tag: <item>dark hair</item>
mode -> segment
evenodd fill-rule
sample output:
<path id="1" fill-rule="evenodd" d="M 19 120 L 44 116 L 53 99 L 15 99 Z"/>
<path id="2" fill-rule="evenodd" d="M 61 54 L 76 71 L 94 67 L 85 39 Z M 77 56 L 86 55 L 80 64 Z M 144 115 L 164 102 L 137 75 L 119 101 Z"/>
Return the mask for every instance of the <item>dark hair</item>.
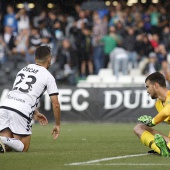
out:
<path id="1" fill-rule="evenodd" d="M 145 84 L 147 80 L 148 82 L 148 80 L 152 83 L 157 83 L 162 87 L 166 87 L 166 81 L 164 75 L 159 72 L 155 72 L 151 74 L 145 79 Z"/>
<path id="2" fill-rule="evenodd" d="M 51 53 L 51 48 L 48 46 L 39 46 L 35 51 L 35 59 L 37 60 L 41 60 L 42 61 L 46 60 L 46 59 Z"/>

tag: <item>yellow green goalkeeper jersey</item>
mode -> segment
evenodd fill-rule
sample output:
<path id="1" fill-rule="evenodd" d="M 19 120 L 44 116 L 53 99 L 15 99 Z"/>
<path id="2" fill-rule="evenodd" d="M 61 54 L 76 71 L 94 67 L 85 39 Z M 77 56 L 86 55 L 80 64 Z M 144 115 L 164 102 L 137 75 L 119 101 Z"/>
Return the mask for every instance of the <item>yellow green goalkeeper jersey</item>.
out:
<path id="1" fill-rule="evenodd" d="M 158 113 L 153 119 L 153 123 L 156 124 L 157 124 L 163 121 L 168 122 L 166 123 L 170 124 L 170 91 L 168 91 L 168 96 L 167 94 L 166 101 L 164 103 L 160 100 L 158 99 L 155 104 L 156 110 L 157 108 Z"/>

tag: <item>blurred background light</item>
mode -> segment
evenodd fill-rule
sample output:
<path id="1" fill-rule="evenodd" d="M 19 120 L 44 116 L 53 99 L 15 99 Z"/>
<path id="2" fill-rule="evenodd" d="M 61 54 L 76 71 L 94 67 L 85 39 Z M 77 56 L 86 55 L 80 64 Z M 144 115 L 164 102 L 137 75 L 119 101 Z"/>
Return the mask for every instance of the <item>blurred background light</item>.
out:
<path id="1" fill-rule="evenodd" d="M 158 0 L 152 0 L 152 3 L 158 3 L 160 1 Z"/>
<path id="2" fill-rule="evenodd" d="M 117 6 L 118 4 L 118 2 L 117 1 L 113 1 L 113 6 Z"/>
<path id="3" fill-rule="evenodd" d="M 141 0 L 141 3 L 146 3 L 146 0 Z"/>
<path id="4" fill-rule="evenodd" d="M 50 3 L 48 3 L 47 6 L 49 8 L 54 8 L 54 4 Z"/>
<path id="5" fill-rule="evenodd" d="M 15 6 L 20 9 L 24 8 L 24 4 L 22 3 L 20 3 Z"/>
<path id="6" fill-rule="evenodd" d="M 35 7 L 35 4 L 33 3 L 29 3 L 28 5 L 28 9 L 29 8 L 31 9 Z"/>
<path id="7" fill-rule="evenodd" d="M 106 1 L 105 4 L 106 6 L 110 6 L 111 4 L 111 2 L 110 1 Z"/>

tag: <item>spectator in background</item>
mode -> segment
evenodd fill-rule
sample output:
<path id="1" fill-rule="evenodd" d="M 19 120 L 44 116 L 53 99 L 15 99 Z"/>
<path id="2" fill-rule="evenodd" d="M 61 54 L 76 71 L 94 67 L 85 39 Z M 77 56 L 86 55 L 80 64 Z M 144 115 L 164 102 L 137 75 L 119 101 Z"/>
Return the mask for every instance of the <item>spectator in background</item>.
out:
<path id="1" fill-rule="evenodd" d="M 150 10 L 149 9 L 145 9 L 144 13 L 142 17 L 144 24 L 144 31 L 147 33 L 151 33 L 151 28 L 152 30 L 151 26 L 150 17 Z"/>
<path id="2" fill-rule="evenodd" d="M 56 59 L 56 63 L 60 64 L 59 65 L 59 69 L 61 70 L 60 74 L 56 69 L 56 77 L 58 80 L 62 79 L 67 78 L 69 84 L 71 85 L 75 85 L 76 81 L 76 77 L 78 70 L 78 57 L 74 48 L 72 48 L 72 47 L 69 40 L 68 39 L 64 39 L 62 42 L 62 46 L 59 48 L 58 53 Z"/>
<path id="3" fill-rule="evenodd" d="M 83 35 L 81 43 L 82 44 L 81 47 L 81 59 L 80 57 L 81 63 L 81 76 L 82 78 L 86 77 L 86 75 L 88 74 L 93 74 L 93 66 L 92 51 L 92 41 L 90 29 L 87 27 L 83 28 L 82 31 Z M 86 67 L 88 71 L 89 72 L 86 74 L 86 72 Z"/>
<path id="4" fill-rule="evenodd" d="M 41 45 L 43 46 L 47 46 L 51 48 L 52 49 L 54 49 L 55 48 L 51 38 L 47 36 L 43 36 L 41 39 Z M 52 55 L 52 60 L 53 60 L 54 57 Z M 53 54 L 53 53 L 52 52 L 52 54 Z M 51 62 L 52 62 L 52 61 L 51 61 Z"/>
<path id="5" fill-rule="evenodd" d="M 110 30 L 108 31 L 112 33 L 112 37 L 116 40 L 117 45 L 120 45 L 121 47 L 122 43 L 122 36 L 117 29 L 118 28 L 114 26 L 110 26 L 108 29 Z"/>
<path id="6" fill-rule="evenodd" d="M 150 42 L 147 34 L 142 34 L 140 35 L 137 36 L 137 43 L 136 41 L 137 45 L 136 45 L 139 51 L 137 52 L 140 54 L 141 58 L 140 60 L 142 60 L 148 57 L 150 52 L 153 52 L 154 50 Z"/>
<path id="7" fill-rule="evenodd" d="M 53 39 L 51 40 L 53 45 L 55 48 L 52 49 L 52 54 L 55 55 L 57 54 L 57 49 L 58 51 L 56 37 L 55 33 L 55 29 L 54 24 L 59 21 L 58 16 L 56 13 L 57 12 L 53 10 L 49 10 L 48 13 L 46 23 L 46 27 L 48 31 L 52 36 L 51 38 Z"/>
<path id="8" fill-rule="evenodd" d="M 108 16 L 104 15 L 106 16 L 103 16 L 103 18 L 101 18 L 103 30 L 103 34 L 106 35 L 107 35 L 108 31 Z"/>
<path id="9" fill-rule="evenodd" d="M 110 20 L 109 21 L 109 26 L 108 24 L 109 28 L 111 26 L 115 26 L 115 25 L 118 21 L 119 19 L 120 21 L 120 16 L 117 14 L 115 10 L 111 10 L 109 13 Z"/>
<path id="10" fill-rule="evenodd" d="M 165 48 L 169 54 L 170 52 L 170 27 L 166 26 L 167 27 L 164 27 L 161 37 L 162 37 L 162 42 L 165 46 Z"/>
<path id="11" fill-rule="evenodd" d="M 156 48 L 155 49 L 155 53 L 156 53 L 158 58 L 158 62 L 161 64 L 163 60 L 167 60 L 167 52 L 165 48 L 165 45 L 163 44 L 158 44 L 160 45 Z"/>
<path id="12" fill-rule="evenodd" d="M 138 63 L 137 59 L 137 55 L 135 47 L 136 47 L 136 36 L 135 31 L 133 27 L 127 27 L 127 31 L 124 37 L 123 43 L 123 47 L 124 47 L 128 54 L 129 60 L 129 69 L 134 68 L 136 68 Z"/>
<path id="13" fill-rule="evenodd" d="M 136 34 L 139 35 L 143 34 L 145 32 L 144 29 L 144 22 L 142 21 L 138 21 L 140 22 L 135 23 L 136 29 Z"/>
<path id="14" fill-rule="evenodd" d="M 67 24 L 65 28 L 65 36 L 69 38 L 70 39 L 71 38 L 70 34 L 70 30 L 73 26 L 74 22 L 75 19 L 71 16 L 67 16 L 66 21 L 67 19 Z"/>
<path id="15" fill-rule="evenodd" d="M 74 8 L 75 10 L 74 15 L 73 15 L 76 21 L 79 19 L 79 13 L 81 10 L 81 4 L 77 4 L 79 3 L 75 4 Z"/>
<path id="16" fill-rule="evenodd" d="M 160 13 L 159 14 L 158 9 L 155 7 L 157 6 L 151 5 L 150 8 L 151 9 L 150 16 L 151 28 L 152 26 L 151 30 L 152 28 L 152 34 L 158 34 L 159 30 L 158 32 L 158 28 Z"/>
<path id="17" fill-rule="evenodd" d="M 160 71 L 164 76 L 168 84 L 170 84 L 170 68 L 169 64 L 167 60 L 163 60 L 161 64 L 161 68 Z"/>
<path id="18" fill-rule="evenodd" d="M 27 16 L 27 12 L 25 8 L 23 8 L 19 10 L 15 16 L 15 17 L 17 20 L 18 27 L 18 31 L 19 33 L 24 29 L 25 29 L 29 30 L 30 28 L 30 20 L 28 14 Z"/>
<path id="19" fill-rule="evenodd" d="M 16 65 L 13 67 L 17 67 L 19 63 L 17 62 L 25 62 L 25 57 L 28 47 L 29 38 L 29 34 L 28 29 L 21 29 L 19 33 L 15 40 L 15 46 L 17 46 L 13 48 L 12 51 L 13 56 L 12 59 L 14 61 L 14 65 Z"/>
<path id="20" fill-rule="evenodd" d="M 160 40 L 159 39 L 159 35 L 157 34 L 148 34 L 148 38 L 151 45 L 152 45 L 153 49 L 155 49 L 159 46 Z"/>
<path id="21" fill-rule="evenodd" d="M 169 26 L 169 18 L 166 8 L 162 7 L 160 7 L 159 10 L 160 10 L 159 25 L 159 33 L 161 33 L 166 26 Z"/>
<path id="22" fill-rule="evenodd" d="M 113 27 L 112 25 L 109 29 L 109 31 L 108 35 L 107 35 L 103 37 L 102 37 L 100 41 L 104 43 L 104 68 L 107 68 L 110 60 L 110 54 L 114 49 L 117 45 L 117 36 L 116 38 L 115 33 L 113 29 L 111 28 Z"/>
<path id="23" fill-rule="evenodd" d="M 93 25 L 93 21 L 92 16 L 93 11 L 86 9 L 88 10 L 84 10 L 85 14 L 86 17 L 88 21 L 85 25 L 87 25 L 91 31 L 91 29 Z M 107 16 L 107 15 L 106 14 L 106 16 Z"/>
<path id="24" fill-rule="evenodd" d="M 121 38 L 125 36 L 126 32 L 124 24 L 120 21 L 118 21 L 115 26 L 116 33 L 121 37 Z M 112 25 L 112 27 L 113 27 L 113 26 Z M 109 26 L 109 28 L 110 28 L 110 27 Z"/>
<path id="25" fill-rule="evenodd" d="M 118 79 L 119 77 L 119 71 L 121 71 L 123 75 L 127 75 L 128 73 L 128 60 L 129 58 L 127 52 L 124 48 L 120 47 L 115 47 L 113 51 L 110 54 L 110 59 L 112 67 L 113 73 Z"/>
<path id="26" fill-rule="evenodd" d="M 85 26 L 83 25 L 88 25 L 87 22 L 88 24 L 88 19 L 86 18 L 85 11 L 81 10 L 80 10 L 78 14 L 79 14 L 79 19 L 77 21 L 77 25 L 76 25 L 78 29 L 81 29 Z"/>
<path id="27" fill-rule="evenodd" d="M 75 21 L 74 20 L 73 25 L 70 29 L 70 39 L 71 41 L 69 42 L 72 42 L 72 47 L 76 49 L 78 57 L 78 61 L 79 75 L 81 75 L 81 58 L 80 60 L 81 54 L 81 48 L 82 48 L 81 44 L 83 35 L 81 29 L 78 29 L 77 26 L 77 21 Z"/>
<path id="28" fill-rule="evenodd" d="M 66 35 L 66 29 L 67 23 L 67 19 L 66 15 L 65 15 L 61 13 L 58 14 L 58 19 L 61 25 L 61 29 L 64 35 Z"/>
<path id="29" fill-rule="evenodd" d="M 52 38 L 52 36 L 48 29 L 46 25 L 46 22 L 43 20 L 42 19 L 39 23 L 39 27 L 35 27 L 38 28 L 39 28 L 39 32 L 42 37 L 47 37 Z"/>
<path id="30" fill-rule="evenodd" d="M 2 19 L 2 14 L 0 12 L 0 34 L 2 34 L 3 30 L 3 25 L 2 22 L 3 24 Z"/>
<path id="31" fill-rule="evenodd" d="M 16 48 L 15 46 L 12 51 L 13 53 L 17 53 L 20 54 L 25 55 L 26 51 L 28 47 L 29 35 L 28 29 L 22 29 L 18 35 L 15 40 L 15 44 Z"/>
<path id="32" fill-rule="evenodd" d="M 156 53 L 152 52 L 150 54 L 149 52 L 148 61 L 145 66 L 143 70 L 142 69 L 142 74 L 148 76 L 148 75 L 160 70 L 160 65 L 157 59 Z"/>
<path id="33" fill-rule="evenodd" d="M 55 36 L 55 40 L 56 44 L 55 42 L 55 47 L 58 51 L 59 46 L 61 46 L 61 42 L 64 37 L 64 33 L 61 26 L 61 22 L 60 21 L 56 21 L 53 26 L 53 28 Z"/>
<path id="34" fill-rule="evenodd" d="M 12 52 L 12 50 L 15 46 L 15 42 L 16 36 L 13 32 L 11 27 L 9 26 L 5 26 L 4 29 L 4 33 L 2 35 L 3 41 L 4 41 L 6 45 L 7 56 L 8 60 L 11 56 Z"/>
<path id="35" fill-rule="evenodd" d="M 1 67 L 1 66 L 4 62 L 5 64 L 6 58 L 6 46 L 5 42 L 4 42 L 2 37 L 0 35 L 0 69 Z"/>
<path id="36" fill-rule="evenodd" d="M 13 33 L 17 33 L 18 32 L 18 28 L 17 30 L 18 26 L 15 12 L 14 11 L 14 7 L 10 5 L 8 5 L 6 9 L 7 12 L 5 16 L 4 17 L 4 23 L 3 24 L 5 28 L 7 26 L 11 27 Z"/>
<path id="37" fill-rule="evenodd" d="M 80 44 L 82 35 L 82 31 L 81 30 L 77 28 L 77 21 L 74 21 L 72 27 L 71 27 L 69 32 L 70 36 L 70 41 L 73 43 L 71 44 L 77 48 L 78 51 L 80 48 Z"/>
<path id="38" fill-rule="evenodd" d="M 123 16 L 124 18 L 124 22 L 125 22 L 123 26 L 124 29 L 124 25 L 129 26 L 134 26 L 135 24 L 135 19 L 138 17 L 136 13 L 134 14 L 130 8 L 126 8 Z M 121 21 L 120 23 L 122 23 Z"/>
<path id="39" fill-rule="evenodd" d="M 101 38 L 107 34 L 107 31 L 102 23 L 102 20 L 100 18 L 98 13 L 96 11 L 93 16 L 93 20 L 94 24 L 92 30 L 92 34 L 93 50 L 94 67 L 95 74 L 98 74 L 99 70 L 104 67 L 104 53 L 103 49 L 104 45 L 103 42 L 100 41 Z"/>
<path id="40" fill-rule="evenodd" d="M 58 19 L 56 13 L 54 11 L 50 10 L 48 13 L 46 24 L 47 27 L 49 32 L 50 32 L 51 35 L 55 37 L 54 28 L 55 27 L 53 27 L 55 22 L 59 20 Z"/>
<path id="41" fill-rule="evenodd" d="M 35 27 L 39 27 L 40 25 L 39 26 L 40 22 L 45 21 L 47 16 L 46 15 L 46 11 L 44 10 L 42 10 L 38 15 L 33 17 L 33 26 Z"/>
<path id="42" fill-rule="evenodd" d="M 28 49 L 26 53 L 26 60 L 27 64 L 31 64 L 34 63 L 35 60 L 34 55 L 36 48 L 40 46 L 42 42 L 42 39 L 39 32 L 39 29 L 35 27 L 32 27 L 30 31 L 30 34 L 28 44 Z"/>

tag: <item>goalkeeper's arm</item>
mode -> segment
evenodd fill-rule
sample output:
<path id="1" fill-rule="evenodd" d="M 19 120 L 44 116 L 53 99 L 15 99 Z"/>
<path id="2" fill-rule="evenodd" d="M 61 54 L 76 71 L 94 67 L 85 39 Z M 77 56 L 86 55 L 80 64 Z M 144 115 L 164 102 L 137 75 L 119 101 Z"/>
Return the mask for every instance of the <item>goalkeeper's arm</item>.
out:
<path id="1" fill-rule="evenodd" d="M 165 106 L 153 119 L 154 123 L 157 124 L 161 123 L 161 122 L 165 121 L 168 122 L 165 120 L 169 119 L 170 115 L 170 105 L 169 104 Z"/>

